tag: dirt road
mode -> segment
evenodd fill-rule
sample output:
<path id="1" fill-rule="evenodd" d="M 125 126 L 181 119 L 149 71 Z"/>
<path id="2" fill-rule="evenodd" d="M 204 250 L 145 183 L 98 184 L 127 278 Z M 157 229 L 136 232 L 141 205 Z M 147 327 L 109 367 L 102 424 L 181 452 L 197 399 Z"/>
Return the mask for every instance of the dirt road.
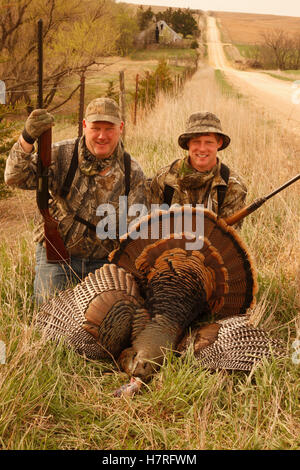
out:
<path id="1" fill-rule="evenodd" d="M 226 58 L 217 25 L 215 17 L 207 16 L 207 35 L 209 62 L 212 67 L 223 71 L 230 82 L 244 95 L 249 95 L 255 100 L 256 104 L 270 111 L 272 118 L 279 122 L 282 127 L 294 133 L 298 137 L 300 133 L 300 83 L 288 82 L 273 78 L 261 72 L 243 71 L 237 70 L 231 67 Z M 294 104 L 293 100 L 299 102 Z"/>

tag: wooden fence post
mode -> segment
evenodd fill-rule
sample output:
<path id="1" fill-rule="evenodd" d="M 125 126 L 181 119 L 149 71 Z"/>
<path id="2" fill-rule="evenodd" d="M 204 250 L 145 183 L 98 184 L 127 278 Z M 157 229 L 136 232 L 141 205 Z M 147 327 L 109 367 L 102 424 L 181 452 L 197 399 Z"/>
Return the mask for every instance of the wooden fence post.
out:
<path id="1" fill-rule="evenodd" d="M 124 123 L 123 131 L 122 133 L 122 137 L 123 141 L 125 141 L 126 129 L 126 119 L 125 92 L 125 90 L 124 71 L 120 71 L 119 73 L 120 91 L 119 99 L 119 103 L 122 119 Z"/>
<path id="2" fill-rule="evenodd" d="M 150 72 L 148 71 L 146 71 L 146 84 L 145 101 L 145 106 L 146 108 L 149 104 L 149 93 L 150 77 Z"/>
<path id="3" fill-rule="evenodd" d="M 83 133 L 83 125 L 84 107 L 85 84 L 85 77 L 84 72 L 83 72 L 80 79 L 80 94 L 79 103 L 78 122 L 78 137 L 81 137 Z"/>
<path id="4" fill-rule="evenodd" d="M 133 124 L 136 125 L 137 119 L 137 110 L 138 94 L 139 76 L 139 74 L 137 74 L 136 77 L 136 87 L 135 94 L 134 111 L 134 115 Z"/>

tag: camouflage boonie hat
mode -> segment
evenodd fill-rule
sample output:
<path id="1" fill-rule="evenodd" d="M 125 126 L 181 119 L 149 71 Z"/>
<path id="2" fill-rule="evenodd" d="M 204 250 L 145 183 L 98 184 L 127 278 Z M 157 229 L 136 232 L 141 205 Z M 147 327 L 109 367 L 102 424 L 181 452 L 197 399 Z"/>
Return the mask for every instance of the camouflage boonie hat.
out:
<path id="1" fill-rule="evenodd" d="M 214 114 L 207 112 L 196 112 L 191 115 L 188 120 L 186 127 L 186 131 L 178 137 L 178 143 L 183 149 L 188 150 L 188 141 L 192 138 L 194 138 L 198 135 L 209 133 L 216 133 L 220 135 L 223 139 L 223 143 L 219 150 L 225 149 L 229 144 L 231 140 L 229 136 L 223 133 L 220 120 Z"/>
<path id="2" fill-rule="evenodd" d="M 113 123 L 118 125 L 121 124 L 122 120 L 119 107 L 115 101 L 109 98 L 96 98 L 89 103 L 86 109 L 85 116 L 85 120 L 89 122 L 101 121 L 105 121 Z"/>

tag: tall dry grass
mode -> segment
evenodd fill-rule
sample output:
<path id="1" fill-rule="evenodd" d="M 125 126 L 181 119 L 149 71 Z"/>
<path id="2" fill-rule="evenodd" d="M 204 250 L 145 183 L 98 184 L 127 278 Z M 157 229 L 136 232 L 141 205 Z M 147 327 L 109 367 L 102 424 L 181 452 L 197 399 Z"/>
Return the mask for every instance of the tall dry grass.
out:
<path id="1" fill-rule="evenodd" d="M 186 120 L 190 113 L 201 110 L 211 111 L 220 118 L 225 132 L 231 137 L 231 145 L 219 154 L 220 158 L 239 173 L 247 185 L 248 191 L 247 202 L 251 203 L 255 198 L 264 196 L 300 172 L 299 157 L 299 145 L 291 135 L 281 131 L 277 123 L 267 112 L 263 113 L 255 109 L 248 100 L 232 96 L 222 95 L 216 82 L 212 70 L 203 67 L 186 86 L 181 96 L 174 100 L 162 95 L 153 113 L 143 116 L 136 128 L 130 126 L 127 136 L 127 146 L 132 154 L 140 161 L 148 176 L 152 176 L 158 169 L 174 159 L 183 157 L 184 153 L 177 143 L 178 136 L 185 128 Z M 260 279 L 266 289 L 269 289 L 273 305 L 279 295 L 290 296 L 293 307 L 296 311 L 297 306 L 295 298 L 299 285 L 297 278 L 299 270 L 299 241 L 300 189 L 299 181 L 267 202 L 256 212 L 245 219 L 241 235 L 247 242 L 256 260 Z"/>
<path id="2" fill-rule="evenodd" d="M 112 392 L 127 379 L 112 363 L 87 361 L 60 345 L 44 343 L 33 327 L 35 312 L 31 301 L 34 270 L 34 249 L 30 230 L 24 234 L 16 234 L 17 247 L 9 248 L 8 240 L 1 243 L 0 297 L 1 307 L 0 330 L 7 347 L 6 365 L 0 365 L 0 448 L 5 449 L 206 449 L 295 449 L 299 447 L 299 365 L 292 361 L 291 342 L 296 338 L 298 311 L 296 278 L 299 256 L 299 188 L 295 185 L 274 198 L 245 220 L 242 233 L 256 260 L 260 287 L 257 306 L 252 313 L 255 322 L 268 328 L 288 342 L 287 357 L 276 361 L 265 362 L 256 367 L 250 375 L 220 371 L 215 373 L 200 369 L 193 357 L 178 358 L 169 354 L 163 368 L 141 393 L 132 399 L 112 397 Z M 232 138 L 232 145 L 222 153 L 222 158 L 243 176 L 249 190 L 248 201 L 265 194 L 297 173 L 294 143 L 246 101 L 222 96 L 210 70 L 202 69 L 196 74 L 178 98 L 161 96 L 155 109 L 141 115 L 135 128 L 129 121 L 126 131 L 126 148 L 141 164 L 148 176 L 153 175 L 161 166 L 184 155 L 177 144 L 177 136 L 183 131 L 188 114 L 197 110 L 209 110 L 220 116 L 224 129 Z M 70 137 L 69 128 L 64 137 Z M 56 136 L 63 137 L 56 129 Z"/>

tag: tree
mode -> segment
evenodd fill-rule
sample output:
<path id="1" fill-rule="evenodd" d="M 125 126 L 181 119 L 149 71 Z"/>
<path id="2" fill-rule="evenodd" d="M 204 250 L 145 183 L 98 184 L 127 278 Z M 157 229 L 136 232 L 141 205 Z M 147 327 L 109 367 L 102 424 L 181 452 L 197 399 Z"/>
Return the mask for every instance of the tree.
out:
<path id="1" fill-rule="evenodd" d="M 172 28 L 178 33 L 182 33 L 184 38 L 188 35 L 193 35 L 197 33 L 198 32 L 198 28 L 197 23 L 189 10 L 185 11 L 179 9 L 173 12 L 172 21 Z"/>
<path id="2" fill-rule="evenodd" d="M 288 62 L 290 54 L 292 47 L 292 42 L 290 38 L 284 30 L 274 29 L 267 32 L 263 32 L 262 36 L 264 40 L 264 44 L 269 50 L 273 55 L 275 62 L 276 67 L 279 69 L 284 70 L 288 68 Z"/>
<path id="3" fill-rule="evenodd" d="M 139 27 L 140 31 L 142 31 L 146 29 L 153 20 L 154 16 L 154 14 L 151 8 L 152 7 L 148 7 L 147 11 L 146 9 L 145 11 L 141 5 L 138 10 L 136 15 L 137 17 L 137 23 Z"/>
<path id="4" fill-rule="evenodd" d="M 163 20 L 170 26 L 171 26 L 174 31 L 183 35 L 183 37 L 190 35 L 198 36 L 199 32 L 198 26 L 196 21 L 193 16 L 193 12 L 189 9 L 185 10 L 179 9 L 175 10 L 171 8 L 169 8 L 163 12 L 159 12 L 156 16 L 157 21 Z"/>
<path id="5" fill-rule="evenodd" d="M 168 25 L 172 25 L 173 9 L 170 7 L 164 11 L 160 12 L 159 11 L 156 15 L 156 20 L 158 21 L 162 20 L 166 22 Z"/>
<path id="6" fill-rule="evenodd" d="M 299 33 L 293 38 L 292 45 L 293 51 L 291 59 L 291 63 L 289 68 L 292 69 L 296 70 L 300 69 L 300 33 Z"/>
<path id="7" fill-rule="evenodd" d="M 7 98 L 7 103 L 15 106 L 20 102 L 25 102 L 28 113 L 35 105 L 36 85 L 37 81 L 36 72 L 36 25 L 39 18 L 43 18 L 44 26 L 44 105 L 51 110 L 56 109 L 70 99 L 79 87 L 79 79 L 74 83 L 70 78 L 74 76 L 78 76 L 95 64 L 101 64 L 101 57 L 109 56 L 116 53 L 118 48 L 117 41 L 122 40 L 117 18 L 118 6 L 111 0 L 88 0 L 84 3 L 80 0 L 45 0 L 17 0 L 9 4 L 4 0 L 0 0 L 1 25 L 0 30 L 0 78 L 6 82 Z M 53 102 L 58 90 L 67 83 L 70 89 L 69 94 L 53 106 Z"/>
<path id="8" fill-rule="evenodd" d="M 160 90 L 164 92 L 170 91 L 173 85 L 171 75 L 171 71 L 164 59 L 161 59 L 153 73 L 147 72 L 145 78 L 140 81 L 139 87 L 138 100 L 144 107 L 145 105 L 152 106 L 155 104 L 156 96 L 157 91 Z"/>
<path id="9" fill-rule="evenodd" d="M 124 4 L 120 4 L 117 11 L 116 20 L 117 37 L 116 42 L 117 53 L 122 56 L 127 55 L 133 48 L 134 43 L 134 39 L 138 32 L 138 25 L 135 17 L 132 16 L 132 13 L 128 6 Z"/>

